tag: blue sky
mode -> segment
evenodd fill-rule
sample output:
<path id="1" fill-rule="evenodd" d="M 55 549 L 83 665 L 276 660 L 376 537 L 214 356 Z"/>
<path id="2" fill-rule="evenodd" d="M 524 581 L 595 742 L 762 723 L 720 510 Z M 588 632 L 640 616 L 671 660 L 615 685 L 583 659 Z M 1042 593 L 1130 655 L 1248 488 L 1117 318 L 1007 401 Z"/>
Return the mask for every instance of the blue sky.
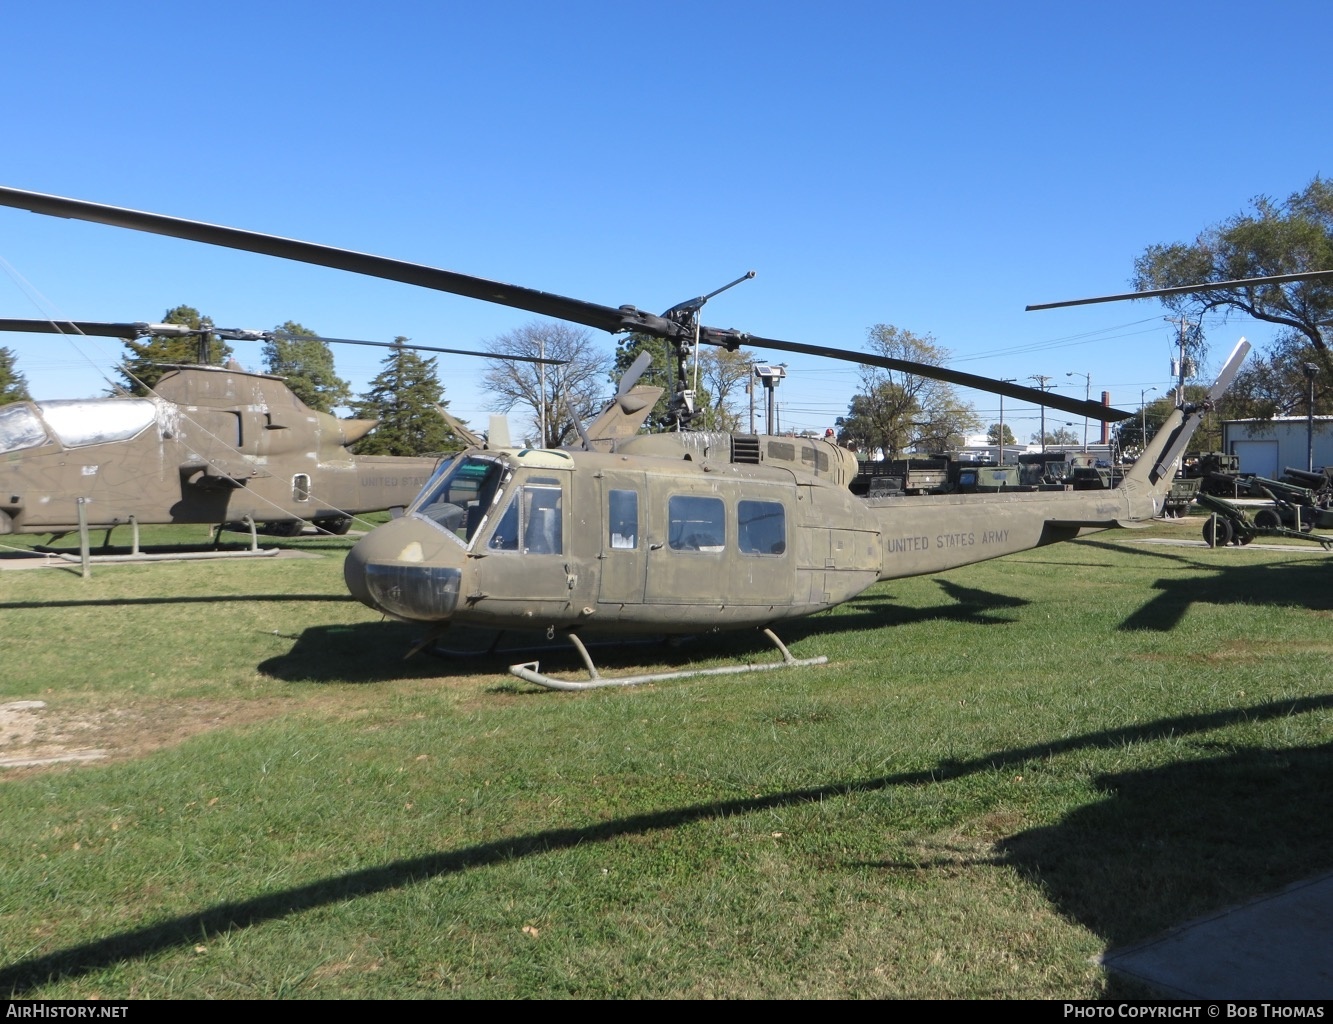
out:
<path id="1" fill-rule="evenodd" d="M 1025 314 L 1024 304 L 1126 290 L 1135 257 L 1150 243 L 1188 240 L 1262 194 L 1283 197 L 1333 169 L 1329 154 L 1330 81 L 1318 53 L 1333 24 L 1329 3 L 906 4 L 892 3 L 383 3 L 49 3 L 7 7 L 0 183 L 345 246 L 601 302 L 660 310 L 756 269 L 758 277 L 711 302 L 705 323 L 855 351 L 876 322 L 932 335 L 967 372 L 1020 379 L 1042 373 L 1081 397 L 1084 372 L 1122 408 L 1137 408 L 1141 389 L 1168 386 L 1171 331 L 1155 301 Z M 221 325 L 267 328 L 292 318 L 326 335 L 474 348 L 532 319 L 509 308 L 247 254 L 0 208 L 0 316 L 149 321 L 180 302 L 197 306 Z M 121 350 L 117 342 L 14 335 L 5 338 L 38 399 L 100 394 Z M 856 384 L 856 366 L 786 356 L 790 376 L 779 392 L 785 426 L 821 429 L 845 411 Z M 483 425 L 491 399 L 477 389 L 484 362 L 441 356 L 441 374 L 452 411 Z M 338 370 L 360 390 L 379 367 L 376 350 L 338 350 Z M 1236 319 L 1208 330 L 1218 358 L 1239 335 L 1267 339 L 1267 326 Z M 1022 438 L 1037 429 L 1037 412 L 1006 401 L 1005 416 Z M 969 395 L 987 423 L 996 419 L 997 399 Z M 242 363 L 259 368 L 258 347 L 238 349 Z"/>

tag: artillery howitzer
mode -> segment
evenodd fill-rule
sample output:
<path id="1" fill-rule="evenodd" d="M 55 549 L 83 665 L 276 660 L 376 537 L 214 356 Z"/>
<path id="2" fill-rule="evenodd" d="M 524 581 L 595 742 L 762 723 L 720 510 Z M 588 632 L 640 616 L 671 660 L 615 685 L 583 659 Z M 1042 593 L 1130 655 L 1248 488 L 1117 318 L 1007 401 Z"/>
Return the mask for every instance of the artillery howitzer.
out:
<path id="1" fill-rule="evenodd" d="M 1194 500 L 1212 513 L 1204 525 L 1203 536 L 1211 548 L 1230 544 L 1247 545 L 1258 536 L 1275 536 L 1318 543 L 1326 550 L 1333 550 L 1333 537 L 1318 535 L 1309 532 L 1314 522 L 1313 517 L 1306 515 L 1308 506 L 1293 505 L 1270 493 L 1269 497 L 1275 502 L 1277 508 L 1264 508 L 1257 510 L 1252 519 L 1239 507 L 1226 500 L 1201 491 Z M 1301 528 L 1291 529 L 1284 525 L 1280 511 L 1285 505 Z"/>

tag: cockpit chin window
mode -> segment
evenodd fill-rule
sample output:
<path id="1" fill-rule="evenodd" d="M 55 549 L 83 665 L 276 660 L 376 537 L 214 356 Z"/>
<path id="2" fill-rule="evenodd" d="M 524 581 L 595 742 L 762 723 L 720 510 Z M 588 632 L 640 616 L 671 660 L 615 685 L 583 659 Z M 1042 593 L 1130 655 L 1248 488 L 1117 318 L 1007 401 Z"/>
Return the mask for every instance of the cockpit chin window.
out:
<path id="1" fill-rule="evenodd" d="M 491 505 L 506 474 L 505 465 L 495 460 L 468 456 L 445 467 L 440 477 L 428 483 L 410 512 L 441 527 L 465 545 L 470 543 Z"/>

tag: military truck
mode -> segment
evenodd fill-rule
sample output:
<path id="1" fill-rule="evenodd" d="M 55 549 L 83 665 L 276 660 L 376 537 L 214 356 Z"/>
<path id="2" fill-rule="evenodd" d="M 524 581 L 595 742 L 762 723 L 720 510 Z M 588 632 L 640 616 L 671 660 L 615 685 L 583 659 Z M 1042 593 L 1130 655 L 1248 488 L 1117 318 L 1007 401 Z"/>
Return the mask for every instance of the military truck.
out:
<path id="1" fill-rule="evenodd" d="M 949 460 L 943 457 L 921 456 L 897 460 L 865 461 L 858 463 L 858 473 L 849 486 L 852 493 L 869 497 L 939 493 L 947 487 Z"/>
<path id="2" fill-rule="evenodd" d="M 1026 486 L 1021 483 L 1019 465 L 999 466 L 985 463 L 959 462 L 955 460 L 950 467 L 950 482 L 949 490 L 953 493 L 997 493 L 1003 491 L 1034 490 L 1031 486 Z"/>
<path id="3" fill-rule="evenodd" d="M 1179 475 L 1184 479 L 1198 479 L 1198 491 L 1220 497 L 1231 499 L 1242 495 L 1242 488 L 1239 456 L 1218 452 L 1187 452 L 1183 458 Z"/>

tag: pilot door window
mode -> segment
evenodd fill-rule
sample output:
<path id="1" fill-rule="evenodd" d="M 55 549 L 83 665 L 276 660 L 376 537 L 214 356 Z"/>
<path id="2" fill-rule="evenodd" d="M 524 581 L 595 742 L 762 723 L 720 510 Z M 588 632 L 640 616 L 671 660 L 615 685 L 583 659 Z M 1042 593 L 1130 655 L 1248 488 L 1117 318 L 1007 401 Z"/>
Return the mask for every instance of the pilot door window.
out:
<path id="1" fill-rule="evenodd" d="M 499 520 L 488 544 L 490 550 L 500 552 L 521 552 L 525 554 L 559 555 L 563 553 L 562 528 L 562 493 L 557 481 L 538 480 L 526 484 L 516 492 Z"/>
<path id="2" fill-rule="evenodd" d="M 670 549 L 680 551 L 720 552 L 724 550 L 726 539 L 724 502 L 718 498 L 690 495 L 676 495 L 670 497 L 668 507 L 668 540 Z"/>

